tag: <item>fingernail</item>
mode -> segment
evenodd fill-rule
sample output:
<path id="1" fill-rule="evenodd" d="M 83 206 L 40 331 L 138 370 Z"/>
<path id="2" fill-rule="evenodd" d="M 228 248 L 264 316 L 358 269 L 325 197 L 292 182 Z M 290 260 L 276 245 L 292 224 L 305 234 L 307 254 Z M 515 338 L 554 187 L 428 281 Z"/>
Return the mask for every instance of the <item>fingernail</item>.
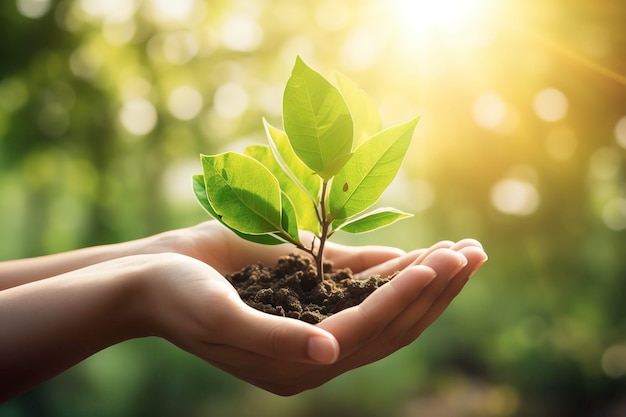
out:
<path id="1" fill-rule="evenodd" d="M 307 351 L 309 358 L 321 364 L 331 364 L 336 361 L 339 353 L 339 349 L 335 340 L 325 336 L 311 336 L 308 341 Z"/>
<path id="2" fill-rule="evenodd" d="M 484 252 L 483 251 L 483 256 L 481 260 L 477 263 L 469 275 L 470 278 L 474 275 L 477 270 L 488 260 L 488 255 Z"/>

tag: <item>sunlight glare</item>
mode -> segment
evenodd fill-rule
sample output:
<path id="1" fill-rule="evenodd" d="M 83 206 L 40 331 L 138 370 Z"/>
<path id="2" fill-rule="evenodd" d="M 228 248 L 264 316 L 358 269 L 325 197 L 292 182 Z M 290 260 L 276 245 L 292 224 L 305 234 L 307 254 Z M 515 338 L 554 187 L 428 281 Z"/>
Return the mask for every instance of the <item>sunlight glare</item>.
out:
<path id="1" fill-rule="evenodd" d="M 419 0 L 393 0 L 392 6 L 405 31 L 411 38 L 416 39 L 431 35 L 442 35 L 449 38 L 460 39 L 468 35 L 473 35 L 481 29 L 481 21 L 487 9 L 489 0 L 441 0 L 437 1 Z"/>

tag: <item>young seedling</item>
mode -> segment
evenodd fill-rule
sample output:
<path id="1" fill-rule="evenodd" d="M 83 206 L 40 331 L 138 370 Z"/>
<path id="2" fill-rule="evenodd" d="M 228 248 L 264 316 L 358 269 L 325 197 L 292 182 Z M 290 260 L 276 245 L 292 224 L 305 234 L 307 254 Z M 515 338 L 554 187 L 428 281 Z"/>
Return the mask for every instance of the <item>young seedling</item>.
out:
<path id="1" fill-rule="evenodd" d="M 353 234 L 374 230 L 412 215 L 393 208 L 382 208 L 366 211 L 373 206 L 395 177 L 410 144 L 418 118 L 381 131 L 379 117 L 372 100 L 351 81 L 338 75 L 338 88 L 308 66 L 298 57 L 284 91 L 283 104 L 283 131 L 263 121 L 269 145 L 250 145 L 243 153 L 229 152 L 213 155 L 201 155 L 203 173 L 193 176 L 194 192 L 201 205 L 215 218 L 242 238 L 254 242 L 272 245 L 288 242 L 311 255 L 315 261 L 320 282 L 324 280 L 323 259 L 325 243 L 339 229 Z M 302 241 L 299 231 L 311 231 L 313 238 Z"/>

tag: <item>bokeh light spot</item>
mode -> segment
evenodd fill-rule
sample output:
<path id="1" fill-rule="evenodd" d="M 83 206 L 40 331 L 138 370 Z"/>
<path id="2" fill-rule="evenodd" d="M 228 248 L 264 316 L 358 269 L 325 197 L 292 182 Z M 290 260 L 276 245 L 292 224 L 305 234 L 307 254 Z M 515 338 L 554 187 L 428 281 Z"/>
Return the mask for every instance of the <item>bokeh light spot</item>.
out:
<path id="1" fill-rule="evenodd" d="M 605 374 L 612 378 L 620 378 L 626 376 L 626 345 L 620 344 L 611 346 L 603 353 L 601 360 L 601 367 Z"/>
<path id="2" fill-rule="evenodd" d="M 167 103 L 169 111 L 177 118 L 181 120 L 190 120 L 197 116 L 201 110 L 203 105 L 203 100 L 202 96 L 198 90 L 189 86 L 181 86 L 172 91 L 169 96 Z"/>
<path id="3" fill-rule="evenodd" d="M 216 112 L 221 116 L 225 118 L 232 119 L 239 117 L 243 114 L 248 107 L 249 103 L 249 97 L 245 88 L 239 84 L 230 82 L 222 85 L 216 90 L 214 97 L 214 107 Z"/>
<path id="4" fill-rule="evenodd" d="M 614 231 L 621 231 L 626 229 L 626 198 L 615 198 L 608 201 L 603 208 L 602 213 L 602 218 L 606 226 L 610 229 Z"/>
<path id="5" fill-rule="evenodd" d="M 485 92 L 478 97 L 474 102 L 472 108 L 472 114 L 475 121 L 479 126 L 487 128 L 496 128 L 504 121 L 507 110 L 507 105 L 500 95 L 494 92 Z"/>
<path id="6" fill-rule="evenodd" d="M 138 7 L 136 0 L 80 0 L 80 6 L 84 13 L 93 18 L 100 18 L 109 23 L 129 21 L 132 18 Z"/>
<path id="7" fill-rule="evenodd" d="M 545 121 L 554 122 L 561 120 L 566 114 L 568 110 L 568 101 L 566 96 L 560 91 L 554 88 L 546 88 L 538 93 L 534 98 L 533 105 L 534 110 L 538 117 Z"/>
<path id="8" fill-rule="evenodd" d="M 615 127 L 615 138 L 617 142 L 621 147 L 626 149 L 626 116 L 622 116 L 624 117 L 620 118 Z"/>
<path id="9" fill-rule="evenodd" d="M 174 1 L 166 0 L 149 0 L 146 4 L 148 13 L 151 19 L 157 22 L 167 22 L 180 23 L 186 26 L 204 17 L 205 11 L 203 2 L 199 2 L 195 0 L 178 0 Z"/>
<path id="10" fill-rule="evenodd" d="M 532 214 L 537 208 L 539 204 L 539 194 L 535 186 L 528 182 L 516 179 L 502 179 L 492 188 L 491 195 L 491 200 L 494 207 L 503 213 L 512 215 L 525 216 Z"/>
<path id="11" fill-rule="evenodd" d="M 123 45 L 132 40 L 132 39 L 136 32 L 136 26 L 134 20 L 127 20 L 125 21 L 108 21 L 103 23 L 102 28 L 102 32 L 105 39 L 113 45 Z"/>
<path id="12" fill-rule="evenodd" d="M 167 61 L 176 64 L 182 65 L 187 63 L 196 56 L 199 50 L 199 43 L 196 37 L 191 32 L 179 32 L 166 35 L 163 39 L 162 49 L 163 47 L 163 55 Z"/>
<path id="13" fill-rule="evenodd" d="M 157 113 L 153 104 L 145 98 L 132 98 L 125 101 L 120 111 L 119 116 L 120 121 L 126 130 L 132 134 L 138 136 L 145 135 L 152 131 L 156 125 L 157 119 Z"/>
<path id="14" fill-rule="evenodd" d="M 39 18 L 46 14 L 50 8 L 51 4 L 50 0 L 17 0 L 17 8 L 20 13 L 24 16 L 30 18 Z"/>
<path id="15" fill-rule="evenodd" d="M 77 49 L 70 55 L 69 64 L 71 70 L 73 74 L 79 77 L 90 79 L 94 77 L 102 66 L 103 58 L 100 52 L 92 48 L 85 44 Z"/>
<path id="16" fill-rule="evenodd" d="M 256 20 L 251 16 L 243 14 L 235 14 L 226 19 L 221 29 L 221 42 L 228 48 L 236 51 L 247 52 L 253 51 L 258 48 L 262 42 L 263 38 L 263 30 Z"/>

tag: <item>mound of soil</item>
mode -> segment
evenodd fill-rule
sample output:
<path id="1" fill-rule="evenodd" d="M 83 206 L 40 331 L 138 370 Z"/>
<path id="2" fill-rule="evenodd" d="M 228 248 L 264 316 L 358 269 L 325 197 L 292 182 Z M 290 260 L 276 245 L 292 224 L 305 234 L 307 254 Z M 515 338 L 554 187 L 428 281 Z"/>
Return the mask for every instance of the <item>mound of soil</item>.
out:
<path id="1" fill-rule="evenodd" d="M 359 304 L 376 289 L 387 282 L 392 278 L 375 275 L 363 280 L 355 280 L 350 269 L 334 269 L 331 263 L 325 263 L 324 268 L 325 280 L 319 282 L 315 266 L 310 259 L 296 254 L 279 258 L 277 265 L 271 267 L 265 266 L 260 263 L 247 266 L 241 270 L 226 277 L 237 290 L 244 302 L 261 311 L 271 314 L 294 318 L 314 324 L 339 311 Z"/>

